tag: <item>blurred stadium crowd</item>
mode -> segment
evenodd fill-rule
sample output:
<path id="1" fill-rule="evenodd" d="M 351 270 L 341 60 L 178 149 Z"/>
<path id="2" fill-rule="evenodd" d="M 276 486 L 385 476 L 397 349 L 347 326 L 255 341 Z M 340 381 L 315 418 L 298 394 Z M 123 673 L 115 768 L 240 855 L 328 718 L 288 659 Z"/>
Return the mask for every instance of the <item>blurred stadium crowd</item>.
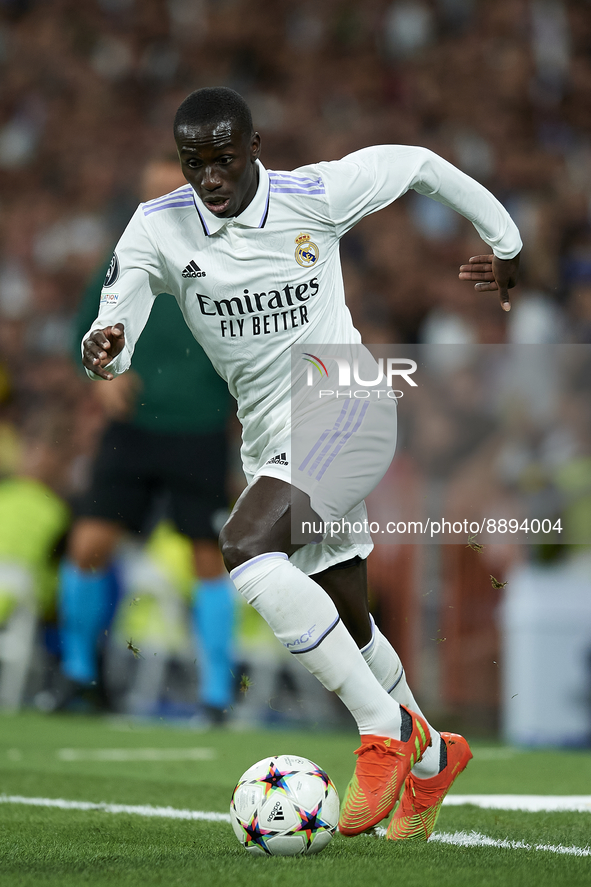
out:
<path id="1" fill-rule="evenodd" d="M 246 97 L 263 140 L 263 162 L 272 169 L 291 169 L 310 161 L 335 159 L 366 145 L 390 142 L 425 145 L 487 185 L 511 212 L 525 240 L 521 284 L 509 316 L 500 311 L 495 296 L 479 296 L 457 280 L 458 265 L 483 249 L 470 224 L 441 205 L 413 193 L 359 225 L 341 244 L 346 288 L 353 317 L 366 342 L 518 344 L 591 343 L 591 2 L 584 0 L 304 0 L 75 0 L 0 0 L 0 477 L 22 473 L 43 483 L 55 498 L 54 537 L 46 539 L 46 556 L 69 525 L 64 503 L 83 490 L 104 416 L 91 384 L 74 368 L 71 344 L 75 313 L 88 280 L 105 258 L 136 206 L 140 172 L 149 158 L 171 154 L 171 123 L 176 107 L 191 90 L 206 85 L 230 85 Z M 416 638 L 400 635 L 399 645 L 411 661 Z M 499 692 L 493 670 L 488 708 L 496 711 Z M 412 569 L 398 569 L 401 601 L 404 575 L 413 588 Z M 0 555 L 7 557 L 17 542 L 0 544 Z M 51 593 L 44 596 L 46 615 L 51 616 Z M 590 456 L 588 428 L 581 453 Z M 374 586 L 381 586 L 377 565 Z"/>

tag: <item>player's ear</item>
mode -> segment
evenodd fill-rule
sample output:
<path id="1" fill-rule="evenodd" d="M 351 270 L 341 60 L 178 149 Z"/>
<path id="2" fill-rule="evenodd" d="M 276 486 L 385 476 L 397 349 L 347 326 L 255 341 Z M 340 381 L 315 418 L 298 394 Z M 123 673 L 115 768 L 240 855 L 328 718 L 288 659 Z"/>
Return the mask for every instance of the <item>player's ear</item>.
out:
<path id="1" fill-rule="evenodd" d="M 258 132 L 255 132 L 251 139 L 250 152 L 251 162 L 255 162 L 259 158 L 261 150 L 261 138 Z"/>

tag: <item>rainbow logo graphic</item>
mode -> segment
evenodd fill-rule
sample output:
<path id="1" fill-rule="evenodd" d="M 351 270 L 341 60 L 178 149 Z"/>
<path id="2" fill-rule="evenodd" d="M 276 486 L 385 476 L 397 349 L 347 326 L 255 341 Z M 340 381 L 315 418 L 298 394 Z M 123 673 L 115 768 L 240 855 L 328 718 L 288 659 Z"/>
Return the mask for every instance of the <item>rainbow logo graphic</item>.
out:
<path id="1" fill-rule="evenodd" d="M 314 366 L 319 371 L 321 376 L 324 374 L 328 378 L 328 372 L 325 365 L 321 359 L 309 353 L 304 353 L 303 359 Z"/>

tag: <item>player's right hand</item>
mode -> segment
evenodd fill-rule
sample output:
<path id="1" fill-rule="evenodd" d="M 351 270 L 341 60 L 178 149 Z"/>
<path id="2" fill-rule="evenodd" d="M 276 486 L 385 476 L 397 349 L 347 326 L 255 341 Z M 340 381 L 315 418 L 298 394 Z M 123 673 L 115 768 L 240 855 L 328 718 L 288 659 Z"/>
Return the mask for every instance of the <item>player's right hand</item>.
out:
<path id="1" fill-rule="evenodd" d="M 113 379 L 114 375 L 103 369 L 123 350 L 125 343 L 124 324 L 118 323 L 113 326 L 107 327 L 101 330 L 95 330 L 84 340 L 82 362 L 86 368 L 102 378 L 109 381 Z"/>
<path id="2" fill-rule="evenodd" d="M 471 257 L 468 264 L 460 265 L 459 276 L 460 280 L 475 280 L 480 282 L 476 283 L 474 289 L 479 292 L 499 291 L 501 306 L 504 311 L 510 311 L 511 307 L 509 289 L 515 286 L 517 282 L 520 254 L 519 252 L 514 258 L 503 260 L 494 255 L 482 255 Z"/>

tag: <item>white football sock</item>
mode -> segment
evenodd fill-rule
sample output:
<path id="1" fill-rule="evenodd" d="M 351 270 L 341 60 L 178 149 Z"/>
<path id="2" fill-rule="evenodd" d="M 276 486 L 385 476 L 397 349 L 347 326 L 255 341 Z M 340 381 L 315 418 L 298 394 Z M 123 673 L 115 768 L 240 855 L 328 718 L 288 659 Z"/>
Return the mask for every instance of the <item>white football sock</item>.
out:
<path id="1" fill-rule="evenodd" d="M 362 655 L 380 684 L 398 703 L 415 712 L 425 717 L 417 703 L 408 685 L 403 667 L 400 658 L 392 646 L 375 624 L 374 620 L 370 616 L 372 623 L 372 639 L 361 651 Z M 413 776 L 424 779 L 438 775 L 440 766 L 441 740 L 440 734 L 429 724 L 432 740 L 432 744 L 425 751 L 421 760 L 412 770 Z"/>
<path id="2" fill-rule="evenodd" d="M 269 625 L 278 639 L 329 690 L 336 692 L 357 722 L 360 734 L 373 734 L 400 739 L 401 717 L 399 704 L 388 695 L 374 676 L 349 633 L 344 626 L 330 597 L 318 584 L 291 563 L 282 551 L 263 554 L 253 558 L 231 571 L 231 578 L 248 603 L 256 609 Z"/>

